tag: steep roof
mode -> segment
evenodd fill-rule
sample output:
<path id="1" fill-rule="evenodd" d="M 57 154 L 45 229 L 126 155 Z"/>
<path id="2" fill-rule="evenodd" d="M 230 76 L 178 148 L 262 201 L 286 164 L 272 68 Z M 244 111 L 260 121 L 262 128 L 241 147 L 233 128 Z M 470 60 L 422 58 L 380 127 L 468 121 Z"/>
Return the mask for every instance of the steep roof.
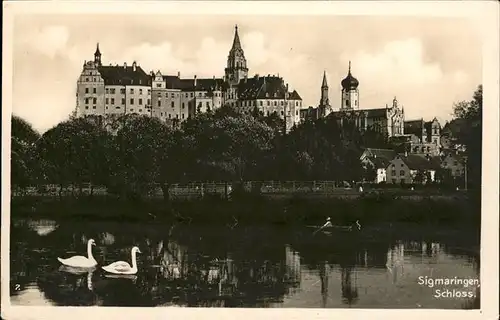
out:
<path id="1" fill-rule="evenodd" d="M 265 99 L 285 99 L 285 95 L 287 91 L 283 78 L 272 76 L 268 76 L 262 77 L 256 76 L 252 78 L 242 79 L 238 85 L 237 89 L 239 98 L 244 100 Z M 299 94 L 295 90 L 289 94 L 287 99 L 298 100 L 302 100 Z"/>
<path id="2" fill-rule="evenodd" d="M 138 85 L 151 86 L 151 77 L 147 74 L 144 71 L 141 67 L 137 66 L 134 71 L 134 66 L 99 66 L 98 70 L 104 80 L 105 85 Z"/>
<path id="3" fill-rule="evenodd" d="M 409 154 L 405 156 L 404 155 L 400 156 L 400 157 L 408 167 L 412 170 L 436 170 L 440 168 L 441 161 L 439 156 L 432 156 L 413 154 Z"/>
<path id="4" fill-rule="evenodd" d="M 396 156 L 396 152 L 394 150 L 388 149 L 368 148 L 365 149 L 365 154 L 369 157 L 379 158 L 391 160 Z"/>
<path id="5" fill-rule="evenodd" d="M 353 112 L 359 114 L 359 115 L 364 117 L 365 113 L 368 118 L 377 118 L 386 117 L 387 111 L 388 110 L 384 107 L 380 108 L 362 109 L 360 109 L 339 110 L 331 112 L 336 116 L 340 116 L 345 113 L 349 113 Z"/>
<path id="6" fill-rule="evenodd" d="M 195 79 L 182 79 L 177 76 L 171 76 L 167 75 L 162 77 L 166 82 L 166 88 L 171 89 L 178 89 L 182 91 L 213 91 L 217 89 L 221 90 L 225 88 L 225 84 L 223 78 L 202 78 L 196 79 L 196 87 L 195 84 Z"/>

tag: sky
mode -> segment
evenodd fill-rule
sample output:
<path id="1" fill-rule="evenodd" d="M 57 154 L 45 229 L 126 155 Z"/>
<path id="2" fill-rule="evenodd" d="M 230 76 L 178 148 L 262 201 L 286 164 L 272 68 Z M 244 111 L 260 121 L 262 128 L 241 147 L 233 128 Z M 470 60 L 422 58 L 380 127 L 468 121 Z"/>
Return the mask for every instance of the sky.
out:
<path id="1" fill-rule="evenodd" d="M 14 21 L 13 50 L 13 113 L 29 121 L 38 131 L 43 132 L 65 120 L 74 109 L 76 101 L 76 83 L 85 61 L 91 60 L 99 41 L 103 65 L 137 62 L 146 72 L 159 70 L 164 74 L 176 75 L 179 71 L 182 77 L 222 77 L 234 35 L 234 26 L 238 24 L 238 30 L 249 68 L 249 75 L 279 75 L 302 96 L 304 106 L 317 106 L 320 98 L 320 88 L 324 71 L 326 71 L 331 105 L 338 109 L 340 102 L 340 82 L 347 74 L 349 60 L 352 65 L 352 73 L 359 81 L 360 109 L 383 107 L 396 97 L 405 110 L 406 120 L 418 119 L 431 120 L 436 117 L 443 123 L 451 119 L 453 103 L 463 100 L 469 100 L 482 78 L 482 53 L 479 28 L 466 18 L 448 18 L 381 16 L 334 16 L 212 15 L 172 15 L 76 14 L 40 15 L 17 15 Z"/>

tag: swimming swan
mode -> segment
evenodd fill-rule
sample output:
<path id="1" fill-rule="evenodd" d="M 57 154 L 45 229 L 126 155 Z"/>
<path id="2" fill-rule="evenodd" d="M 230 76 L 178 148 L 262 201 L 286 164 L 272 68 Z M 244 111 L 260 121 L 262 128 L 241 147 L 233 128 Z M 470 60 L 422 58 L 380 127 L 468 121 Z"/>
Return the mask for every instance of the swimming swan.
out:
<path id="1" fill-rule="evenodd" d="M 132 259 L 132 267 L 128 262 L 122 261 L 118 261 L 102 267 L 102 269 L 110 273 L 115 274 L 128 275 L 132 275 L 137 273 L 137 268 L 136 253 L 141 253 L 141 252 L 138 247 L 133 247 L 131 251 Z"/>
<path id="2" fill-rule="evenodd" d="M 94 240 L 93 239 L 89 239 L 87 245 L 87 247 L 88 257 L 80 256 L 74 256 L 67 259 L 57 258 L 59 262 L 66 266 L 78 268 L 91 268 L 96 266 L 97 262 L 94 258 L 92 254 L 92 246 L 96 245 Z"/>

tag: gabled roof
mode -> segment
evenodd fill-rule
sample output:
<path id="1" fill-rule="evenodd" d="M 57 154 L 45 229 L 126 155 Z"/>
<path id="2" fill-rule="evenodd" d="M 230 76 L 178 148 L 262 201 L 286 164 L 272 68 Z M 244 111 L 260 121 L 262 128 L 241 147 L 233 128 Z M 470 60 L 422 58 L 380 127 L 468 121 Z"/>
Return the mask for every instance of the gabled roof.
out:
<path id="1" fill-rule="evenodd" d="M 440 168 L 441 161 L 439 156 L 432 156 L 413 154 L 405 155 L 399 155 L 399 156 L 407 166 L 408 166 L 410 170 L 436 170 Z"/>
<path id="2" fill-rule="evenodd" d="M 256 76 L 251 78 L 242 79 L 238 85 L 237 89 L 239 98 L 244 100 L 265 99 L 285 99 L 285 94 L 288 92 L 282 77 L 268 76 L 262 77 Z M 302 100 L 299 94 L 294 90 L 293 92 L 289 93 L 287 99 L 294 100 Z"/>
<path id="3" fill-rule="evenodd" d="M 390 159 L 379 157 L 368 157 L 368 160 L 374 164 L 376 170 L 377 169 L 384 169 L 388 167 L 390 163 Z"/>
<path id="4" fill-rule="evenodd" d="M 144 71 L 141 67 L 137 66 L 134 71 L 134 66 L 99 66 L 98 70 L 104 80 L 105 85 L 136 85 L 151 86 L 151 77 L 147 74 Z"/>
<path id="5" fill-rule="evenodd" d="M 393 159 L 396 155 L 396 153 L 394 150 L 388 149 L 368 148 L 366 148 L 364 153 L 370 158 L 372 157 L 377 158 L 387 159 L 389 161 Z"/>

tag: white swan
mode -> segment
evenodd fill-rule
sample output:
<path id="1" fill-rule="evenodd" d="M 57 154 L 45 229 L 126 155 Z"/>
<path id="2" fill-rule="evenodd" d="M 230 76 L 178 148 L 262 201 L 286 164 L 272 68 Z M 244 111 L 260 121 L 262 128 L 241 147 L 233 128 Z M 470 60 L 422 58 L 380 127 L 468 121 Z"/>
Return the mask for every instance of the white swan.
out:
<path id="1" fill-rule="evenodd" d="M 133 247 L 131 251 L 132 259 L 132 267 L 128 262 L 122 261 L 118 261 L 110 264 L 106 266 L 102 266 L 102 269 L 108 272 L 113 274 L 128 275 L 133 275 L 137 273 L 137 268 L 136 253 L 141 253 L 141 252 L 138 247 Z"/>
<path id="2" fill-rule="evenodd" d="M 93 239 L 89 239 L 87 245 L 87 249 L 88 257 L 80 256 L 74 256 L 67 259 L 57 258 L 59 262 L 66 266 L 78 268 L 91 268 L 96 266 L 97 265 L 97 261 L 95 259 L 92 254 L 92 246 L 95 245 L 95 241 Z"/>

